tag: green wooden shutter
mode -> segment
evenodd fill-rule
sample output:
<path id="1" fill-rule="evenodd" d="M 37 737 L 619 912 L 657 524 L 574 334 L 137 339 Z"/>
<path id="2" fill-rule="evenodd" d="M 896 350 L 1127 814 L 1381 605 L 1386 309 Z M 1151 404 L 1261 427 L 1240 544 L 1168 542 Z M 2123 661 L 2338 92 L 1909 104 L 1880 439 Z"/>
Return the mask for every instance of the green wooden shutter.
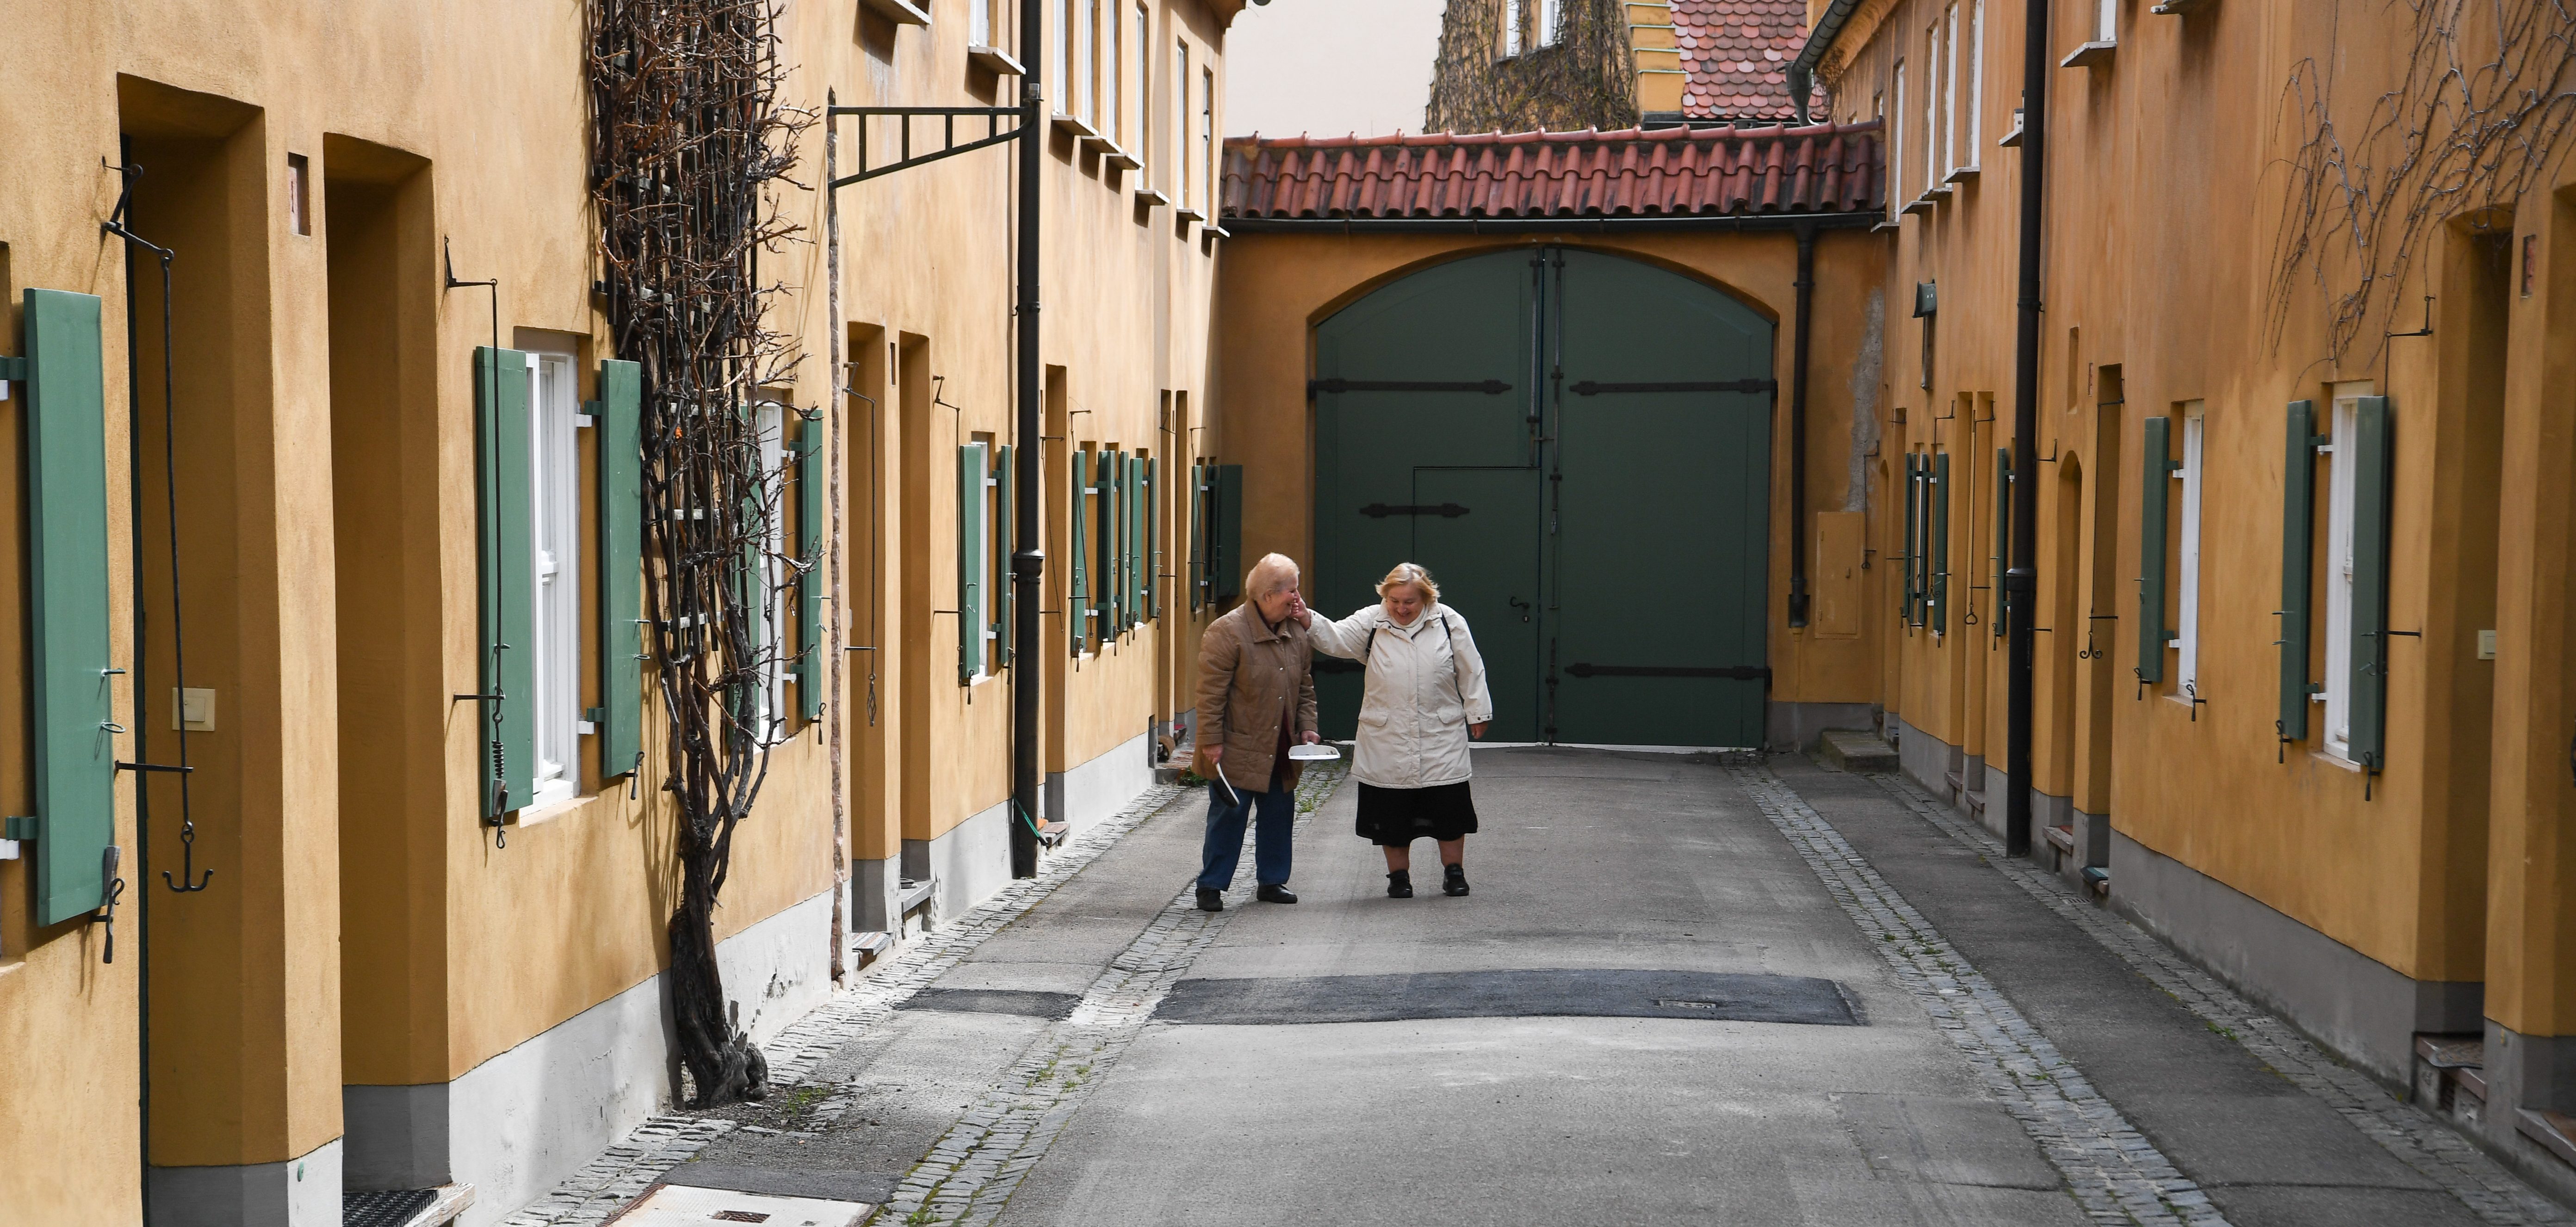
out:
<path id="1" fill-rule="evenodd" d="M 642 606 L 642 468 L 640 415 L 641 365 L 630 361 L 608 360 L 600 363 L 598 556 L 600 568 L 600 686 L 603 719 L 597 724 L 602 776 L 625 775 L 639 766 L 641 742 L 642 666 L 646 655 Z"/>
<path id="2" fill-rule="evenodd" d="M 1994 491 L 1995 552 L 1990 569 L 1990 594 L 1992 598 L 1992 615 L 1989 621 L 1992 635 L 1999 638 L 2005 634 L 2008 608 L 2001 581 L 2010 565 L 2011 543 L 2012 479 L 2011 449 L 1997 448 Z"/>
<path id="3" fill-rule="evenodd" d="M 2279 701 L 2277 731 L 2283 740 L 2294 741 L 2306 738 L 2313 687 L 2308 678 L 2313 581 L 2312 550 L 2314 522 L 2315 405 L 2302 399 L 2288 404 L 2284 463 L 2284 509 L 2282 525 L 2281 606 L 2279 613 Z"/>
<path id="4" fill-rule="evenodd" d="M 1936 633 L 1946 633 L 1949 590 L 1949 559 L 1950 455 L 1942 451 L 1933 456 L 1930 492 L 1932 508 L 1929 573 L 1929 613 L 1931 629 Z"/>
<path id="5" fill-rule="evenodd" d="M 1165 543 L 1161 539 L 1159 518 L 1161 487 L 1159 477 L 1159 457 L 1147 461 L 1145 472 L 1146 578 L 1146 607 L 1148 619 L 1159 619 L 1163 612 L 1162 606 L 1164 587 L 1160 582 Z"/>
<path id="6" fill-rule="evenodd" d="M 1189 607 L 1194 614 L 1204 605 L 1207 570 L 1204 557 L 1206 533 L 1203 519 L 1208 489 L 1206 465 L 1194 463 L 1191 468 L 1188 533 Z"/>
<path id="7" fill-rule="evenodd" d="M 479 676 L 486 695 L 499 695 L 497 730 L 490 700 L 479 711 L 477 742 L 486 777 L 482 813 L 487 818 L 522 807 L 533 793 L 534 741 L 533 700 L 532 425 L 527 401 L 529 356 L 520 350 L 475 348 L 476 443 L 479 457 L 479 556 L 482 587 Z M 490 741 L 500 741 L 501 770 L 495 773 Z"/>
<path id="8" fill-rule="evenodd" d="M 1066 589 L 1067 623 L 1071 654 L 1078 657 L 1085 652 L 1089 644 L 1090 602 L 1088 547 L 1088 529 L 1091 512 L 1091 460 L 1089 451 L 1076 450 L 1072 455 L 1068 491 L 1068 553 L 1070 568 Z"/>
<path id="9" fill-rule="evenodd" d="M 956 536 L 958 565 L 957 622 L 959 637 L 959 675 L 961 684 L 970 683 L 982 672 L 984 568 L 979 565 L 984 546 L 985 483 L 987 470 L 985 445 L 978 443 L 958 447 Z"/>
<path id="10" fill-rule="evenodd" d="M 2393 417 L 2386 397 L 2363 397 L 2356 403 L 2353 511 L 2353 591 L 2349 734 L 2352 758 L 2374 772 L 2384 767 L 2388 650 L 2388 619 L 2393 469 Z"/>
<path id="11" fill-rule="evenodd" d="M 2144 684 L 2162 681 L 2165 645 L 2178 635 L 2165 622 L 2165 598 L 2167 583 L 2168 516 L 2171 474 L 2179 466 L 2170 459 L 2170 418 L 2158 414 L 2145 419 L 2141 495 L 2141 576 L 2139 582 L 2139 620 L 2137 678 Z"/>
<path id="12" fill-rule="evenodd" d="M 38 924 L 52 924 L 98 909 L 105 901 L 114 825 L 115 757 L 111 646 L 101 299 L 83 293 L 30 289 L 24 292 L 27 486 L 35 809 L 35 905 Z"/>
<path id="13" fill-rule="evenodd" d="M 821 719 L 826 689 L 823 646 L 823 603 L 826 582 L 822 554 L 826 485 L 823 424 L 819 417 L 802 421 L 795 461 L 797 535 L 796 554 L 804 565 L 797 581 L 798 654 L 795 667 L 800 714 L 809 723 Z"/>
<path id="14" fill-rule="evenodd" d="M 1244 567 L 1241 558 L 1241 503 L 1242 469 L 1240 465 L 1216 465 L 1214 500 L 1214 536 L 1211 552 L 1211 565 L 1215 596 L 1221 600 L 1241 597 Z"/>
<path id="15" fill-rule="evenodd" d="M 1002 444 L 996 450 L 994 476 L 997 554 L 994 561 L 995 589 L 991 597 L 996 635 L 993 655 L 996 668 L 1007 667 L 1013 661 L 1017 587 L 1011 577 L 1012 557 L 1016 550 L 1014 445 Z"/>

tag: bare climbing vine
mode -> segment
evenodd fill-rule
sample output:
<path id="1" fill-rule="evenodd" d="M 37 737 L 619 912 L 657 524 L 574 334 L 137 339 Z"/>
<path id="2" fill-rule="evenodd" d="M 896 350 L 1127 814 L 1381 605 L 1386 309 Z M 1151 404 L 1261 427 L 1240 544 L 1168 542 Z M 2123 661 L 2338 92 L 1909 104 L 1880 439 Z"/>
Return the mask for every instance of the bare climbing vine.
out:
<path id="1" fill-rule="evenodd" d="M 1505 57 L 1504 16 L 1507 9 L 1529 15 L 1541 7 L 1533 0 L 1510 5 L 1499 0 L 1451 0 L 1445 16 L 1426 119 L 1426 131 L 1457 133 L 1611 130 L 1637 126 L 1639 114 L 1625 0 L 1563 0 L 1560 34 L 1544 46 L 1534 29 L 1518 54 Z"/>
<path id="2" fill-rule="evenodd" d="M 2496 210 L 2509 212 L 2528 190 L 2545 185 L 2576 113 L 2576 19 L 2567 0 L 2342 0 L 2323 9 L 2327 52 L 2297 61 L 2282 93 L 2279 121 L 2295 137 L 2268 301 L 2271 342 L 2280 345 L 2303 279 L 2311 277 L 2324 296 L 2329 356 L 2338 361 L 2375 358 L 2400 297 L 2446 223 Z M 2375 95 L 2343 98 L 2339 85 L 2386 80 L 2355 69 L 2384 54 L 2399 67 L 2391 85 Z"/>
<path id="3" fill-rule="evenodd" d="M 740 1026 L 717 965 L 713 923 L 737 825 L 750 814 L 787 715 L 782 677 L 795 648 L 785 637 L 784 596 L 815 562 L 792 554 L 781 527 L 787 501 L 787 440 L 780 438 L 795 409 L 765 410 L 798 365 L 796 339 L 767 326 L 768 308 L 786 287 L 760 281 L 760 259 L 799 233 L 780 213 L 780 190 L 794 188 L 796 138 L 815 117 L 784 102 L 776 0 L 589 0 L 593 200 L 601 229 L 602 282 L 616 357 L 640 364 L 645 642 L 666 730 L 661 787 L 676 807 L 677 894 L 667 928 L 676 1043 L 698 1107 L 763 1097 L 766 1063 Z"/>

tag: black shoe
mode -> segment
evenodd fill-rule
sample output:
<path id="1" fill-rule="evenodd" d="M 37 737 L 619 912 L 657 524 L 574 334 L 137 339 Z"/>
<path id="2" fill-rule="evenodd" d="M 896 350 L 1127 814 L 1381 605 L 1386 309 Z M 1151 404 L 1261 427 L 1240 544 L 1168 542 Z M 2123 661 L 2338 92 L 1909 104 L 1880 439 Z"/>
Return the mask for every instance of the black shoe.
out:
<path id="1" fill-rule="evenodd" d="M 1282 884 L 1266 884 L 1259 887 L 1256 894 L 1260 901 L 1279 904 L 1294 904 L 1298 902 L 1298 896 L 1290 891 Z"/>
<path id="2" fill-rule="evenodd" d="M 1206 888 L 1198 888 L 1196 892 L 1196 904 L 1199 909 L 1208 912 L 1220 912 L 1224 910 L 1221 892 Z"/>
<path id="3" fill-rule="evenodd" d="M 1454 897 L 1469 895 L 1470 889 L 1461 865 L 1452 864 L 1445 867 L 1443 887 L 1444 894 Z"/>
<path id="4" fill-rule="evenodd" d="M 1388 880 L 1387 893 L 1389 898 L 1412 898 L 1414 893 L 1410 882 L 1408 870 L 1398 870 L 1387 873 Z"/>

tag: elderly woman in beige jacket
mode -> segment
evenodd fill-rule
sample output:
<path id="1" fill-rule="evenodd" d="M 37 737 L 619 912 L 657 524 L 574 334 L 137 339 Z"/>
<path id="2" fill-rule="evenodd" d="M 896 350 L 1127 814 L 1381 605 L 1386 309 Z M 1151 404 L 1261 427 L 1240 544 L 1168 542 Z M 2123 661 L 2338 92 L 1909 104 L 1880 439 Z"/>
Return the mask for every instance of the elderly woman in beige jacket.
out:
<path id="1" fill-rule="evenodd" d="M 1462 897 L 1470 892 L 1463 871 L 1463 839 L 1479 828 L 1470 792 L 1470 739 L 1482 737 L 1494 714 L 1483 665 L 1464 617 L 1438 602 L 1439 588 L 1425 569 L 1410 562 L 1398 564 L 1379 584 L 1380 601 L 1336 622 L 1297 607 L 1314 650 L 1363 663 L 1365 682 L 1352 775 L 1359 781 L 1357 834 L 1381 846 L 1388 866 L 1388 896 L 1411 898 L 1410 844 L 1425 836 L 1437 841 L 1444 869 L 1444 894 Z"/>

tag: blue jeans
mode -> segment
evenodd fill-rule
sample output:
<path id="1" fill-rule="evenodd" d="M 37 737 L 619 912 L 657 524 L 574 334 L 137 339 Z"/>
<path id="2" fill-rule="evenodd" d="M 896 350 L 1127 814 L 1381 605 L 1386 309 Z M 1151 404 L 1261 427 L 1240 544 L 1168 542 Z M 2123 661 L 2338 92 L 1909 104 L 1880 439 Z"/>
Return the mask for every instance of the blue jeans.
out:
<path id="1" fill-rule="evenodd" d="M 1270 791 L 1255 793 L 1238 787 L 1231 796 L 1224 783 L 1212 781 L 1208 786 L 1210 800 L 1203 854 L 1203 869 L 1195 883 L 1200 889 L 1229 890 L 1239 859 L 1248 818 L 1258 817 L 1255 852 L 1257 882 L 1261 885 L 1283 885 L 1290 879 L 1295 795 L 1285 784 L 1281 773 L 1274 773 Z"/>

